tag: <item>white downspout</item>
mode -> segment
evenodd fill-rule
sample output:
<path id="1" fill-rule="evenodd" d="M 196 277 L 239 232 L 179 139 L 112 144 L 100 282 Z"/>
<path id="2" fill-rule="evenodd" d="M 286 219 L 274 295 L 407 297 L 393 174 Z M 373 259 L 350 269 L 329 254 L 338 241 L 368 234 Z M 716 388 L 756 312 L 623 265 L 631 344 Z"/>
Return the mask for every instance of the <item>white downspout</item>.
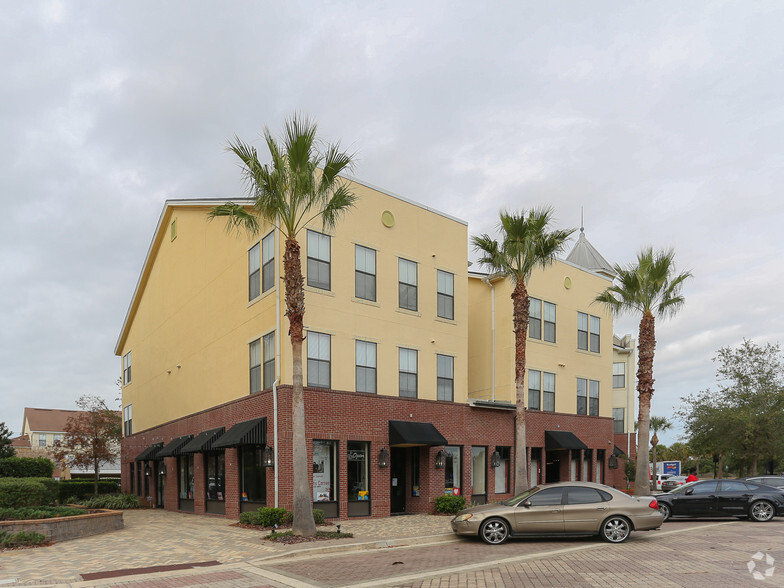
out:
<path id="1" fill-rule="evenodd" d="M 277 386 L 280 381 L 282 372 L 281 365 L 281 344 L 280 327 L 281 320 L 280 305 L 281 301 L 280 292 L 282 284 L 280 280 L 278 280 L 276 291 L 276 368 L 277 376 L 273 384 L 273 441 L 275 449 L 274 452 L 274 478 L 275 508 L 279 508 L 279 466 L 278 462 L 279 456 L 278 433 L 278 403 Z M 275 232 L 279 242 L 279 232 L 276 227 Z M 280 268 L 278 264 L 278 277 Z"/>
<path id="2" fill-rule="evenodd" d="M 486 276 L 481 279 L 491 288 L 491 401 L 495 403 L 495 289 L 488 276 Z"/>

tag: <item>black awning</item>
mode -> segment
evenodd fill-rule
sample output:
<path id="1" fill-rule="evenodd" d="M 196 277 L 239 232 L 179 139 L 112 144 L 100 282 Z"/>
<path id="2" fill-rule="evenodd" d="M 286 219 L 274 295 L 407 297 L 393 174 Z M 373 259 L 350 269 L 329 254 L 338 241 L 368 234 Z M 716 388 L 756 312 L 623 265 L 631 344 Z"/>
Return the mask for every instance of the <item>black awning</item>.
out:
<path id="1" fill-rule="evenodd" d="M 180 453 L 185 454 L 189 454 L 208 451 L 212 449 L 215 443 L 225 432 L 225 427 L 221 427 L 215 429 L 207 430 L 200 433 L 180 449 Z"/>
<path id="2" fill-rule="evenodd" d="M 259 418 L 237 423 L 216 442 L 213 444 L 213 448 L 217 449 L 251 444 L 260 445 L 266 444 L 266 417 Z"/>
<path id="3" fill-rule="evenodd" d="M 158 458 L 171 457 L 180 455 L 182 447 L 190 441 L 193 437 L 192 435 L 188 435 L 175 438 L 166 445 L 163 448 L 157 455 Z"/>
<path id="4" fill-rule="evenodd" d="M 567 431 L 545 431 L 545 448 L 547 451 L 564 449 L 581 450 L 587 450 L 588 448 L 574 433 Z"/>
<path id="5" fill-rule="evenodd" d="M 389 442 L 390 446 L 440 446 L 449 444 L 446 440 L 432 423 L 427 423 L 403 421 L 389 421 Z"/>
<path id="6" fill-rule="evenodd" d="M 625 452 L 616 445 L 614 445 L 614 449 L 612 455 L 619 457 L 625 455 Z"/>
<path id="7" fill-rule="evenodd" d="M 163 447 L 163 443 L 161 442 L 150 446 L 144 450 L 137 456 L 135 461 L 148 461 L 159 460 L 158 453 Z"/>

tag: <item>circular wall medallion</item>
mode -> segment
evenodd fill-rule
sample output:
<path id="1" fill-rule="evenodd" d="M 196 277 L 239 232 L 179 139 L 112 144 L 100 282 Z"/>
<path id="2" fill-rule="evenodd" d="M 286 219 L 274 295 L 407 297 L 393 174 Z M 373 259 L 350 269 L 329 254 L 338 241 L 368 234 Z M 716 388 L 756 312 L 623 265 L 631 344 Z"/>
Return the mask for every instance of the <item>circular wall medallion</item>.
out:
<path id="1" fill-rule="evenodd" d="M 564 286 L 566 289 L 570 289 L 572 285 L 572 282 L 570 277 L 566 277 L 564 280 Z"/>
<path id="2" fill-rule="evenodd" d="M 382 223 L 385 227 L 389 228 L 393 227 L 395 223 L 395 219 L 393 214 L 389 210 L 384 210 L 381 216 Z"/>

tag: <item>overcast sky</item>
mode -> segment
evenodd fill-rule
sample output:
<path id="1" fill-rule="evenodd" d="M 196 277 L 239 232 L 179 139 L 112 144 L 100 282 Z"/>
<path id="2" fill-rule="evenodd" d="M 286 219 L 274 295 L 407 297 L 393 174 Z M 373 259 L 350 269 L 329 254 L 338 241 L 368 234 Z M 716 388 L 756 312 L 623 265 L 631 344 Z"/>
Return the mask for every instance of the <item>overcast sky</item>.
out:
<path id="1" fill-rule="evenodd" d="M 777 2 L 406 2 L 113 2 L 5 1 L 0 16 L 0 199 L 0 419 L 18 433 L 25 406 L 72 409 L 80 394 L 99 394 L 114 403 L 121 364 L 113 349 L 165 198 L 234 197 L 244 195 L 238 169 L 224 145 L 233 134 L 257 143 L 264 125 L 279 133 L 284 119 L 296 110 L 316 118 L 323 136 L 357 152 L 356 178 L 468 221 L 470 235 L 494 230 L 499 209 L 552 205 L 558 227 L 578 227 L 584 206 L 586 237 L 612 263 L 630 263 L 642 246 L 675 247 L 679 267 L 695 274 L 684 290 L 687 303 L 677 318 L 658 324 L 652 415 L 671 416 L 681 397 L 715 385 L 715 352 L 749 338 L 760 344 L 784 339 L 782 260 L 784 112 L 784 4 Z M 616 333 L 637 335 L 638 319 L 616 321 Z M 660 436 L 666 444 L 678 439 L 678 432 Z"/>

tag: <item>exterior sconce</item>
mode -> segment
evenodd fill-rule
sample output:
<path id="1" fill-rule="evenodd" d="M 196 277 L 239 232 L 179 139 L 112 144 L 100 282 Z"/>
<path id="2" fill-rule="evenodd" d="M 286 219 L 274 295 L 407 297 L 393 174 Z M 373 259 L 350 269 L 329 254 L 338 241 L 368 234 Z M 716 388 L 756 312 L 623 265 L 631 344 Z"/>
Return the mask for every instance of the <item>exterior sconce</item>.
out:
<path id="1" fill-rule="evenodd" d="M 443 469 L 445 466 L 446 454 L 444 450 L 439 450 L 436 456 L 435 461 L 435 468 L 439 469 Z"/>
<path id="2" fill-rule="evenodd" d="M 380 450 L 378 458 L 378 464 L 380 468 L 385 468 L 389 466 L 389 452 L 386 447 L 385 447 Z"/>
<path id="3" fill-rule="evenodd" d="M 611 469 L 617 469 L 618 467 L 618 461 L 616 456 L 611 454 L 608 460 L 608 467 Z"/>
<path id="4" fill-rule="evenodd" d="M 152 471 L 148 463 L 146 466 L 145 464 L 145 468 L 144 470 L 145 476 L 149 477 L 151 475 Z"/>
<path id="5" fill-rule="evenodd" d="M 159 475 L 165 477 L 167 474 L 167 469 L 165 465 L 163 463 L 159 471 Z"/>
<path id="6" fill-rule="evenodd" d="M 496 449 L 491 455 L 491 460 L 490 464 L 492 468 L 496 468 L 500 466 L 501 464 L 501 458 L 500 454 Z"/>
<path id="7" fill-rule="evenodd" d="M 263 463 L 264 467 L 270 468 L 274 467 L 274 451 L 272 447 L 266 446 L 264 450 L 263 457 Z"/>

